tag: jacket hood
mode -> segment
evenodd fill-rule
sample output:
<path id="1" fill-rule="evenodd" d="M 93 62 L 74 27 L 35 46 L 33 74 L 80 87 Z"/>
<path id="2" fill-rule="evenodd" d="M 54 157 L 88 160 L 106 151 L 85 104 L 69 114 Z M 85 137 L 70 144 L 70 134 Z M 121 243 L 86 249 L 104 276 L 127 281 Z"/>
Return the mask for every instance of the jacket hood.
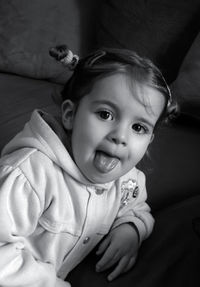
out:
<path id="1" fill-rule="evenodd" d="M 20 149 L 26 148 L 30 148 L 35 149 L 41 152 L 51 159 L 53 162 L 74 178 L 80 182 L 86 184 L 92 184 L 82 174 L 72 159 L 65 146 L 64 143 L 67 138 L 66 134 L 61 124 L 52 116 L 44 112 L 39 110 L 35 110 L 32 114 L 30 121 L 26 123 L 22 131 L 15 136 L 4 148 L 2 151 L 2 156 L 9 154 Z"/>

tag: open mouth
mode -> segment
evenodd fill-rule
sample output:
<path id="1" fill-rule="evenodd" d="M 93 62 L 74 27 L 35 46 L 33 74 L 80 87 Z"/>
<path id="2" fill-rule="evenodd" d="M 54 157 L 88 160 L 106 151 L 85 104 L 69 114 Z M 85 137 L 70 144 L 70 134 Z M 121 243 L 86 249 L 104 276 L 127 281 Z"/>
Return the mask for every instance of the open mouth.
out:
<path id="1" fill-rule="evenodd" d="M 120 161 L 119 158 L 108 154 L 102 151 L 97 151 L 95 155 L 94 162 L 95 167 L 101 172 L 103 173 L 107 173 L 114 169 Z"/>

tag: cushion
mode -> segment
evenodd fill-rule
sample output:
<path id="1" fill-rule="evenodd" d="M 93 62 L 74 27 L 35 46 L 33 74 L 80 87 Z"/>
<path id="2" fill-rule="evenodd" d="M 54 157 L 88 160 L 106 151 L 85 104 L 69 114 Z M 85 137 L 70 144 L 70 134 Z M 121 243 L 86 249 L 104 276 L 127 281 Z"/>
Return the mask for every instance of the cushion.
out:
<path id="1" fill-rule="evenodd" d="M 144 159 L 140 164 L 142 169 L 145 173 L 147 178 L 147 183 L 148 201 L 153 211 L 154 210 L 159 209 L 171 204 L 173 202 L 178 202 L 182 199 L 188 198 L 199 194 L 200 179 L 199 172 L 200 144 L 200 125 L 195 121 L 191 121 L 190 118 L 183 120 L 181 115 L 177 120 L 166 127 L 160 127 L 155 133 L 155 137 L 149 148 L 149 157 Z"/>
<path id="2" fill-rule="evenodd" d="M 30 118 L 32 111 L 37 108 L 40 109 L 44 109 L 48 112 L 55 114 L 60 110 L 59 106 L 55 104 L 55 101 L 60 92 L 62 85 L 57 84 L 46 81 L 44 81 L 13 75 L 4 73 L 0 73 L 0 93 L 1 97 L 0 102 L 0 152 L 5 144 L 19 132 Z"/>
<path id="3" fill-rule="evenodd" d="M 1 1 L 0 18 L 0 72 L 7 72 L 39 79 L 46 79 L 61 83 L 65 82 L 70 73 L 60 64 L 50 57 L 48 51 L 50 47 L 60 44 L 67 44 L 72 51 L 79 54 L 87 50 L 88 38 L 92 30 L 88 31 L 88 27 L 94 27 L 91 23 L 94 19 L 88 15 L 93 11 L 98 4 L 99 0 L 92 4 L 92 0 L 88 0 L 84 1 L 85 6 L 78 1 L 70 0 L 61 0 L 57 1 L 51 0 L 36 0 L 32 1 L 22 0 L 17 0 L 13 1 Z M 82 45 L 82 39 L 84 39 L 84 45 Z"/>
<path id="4" fill-rule="evenodd" d="M 181 112 L 186 115 L 192 117 L 200 123 L 200 32 L 195 40 L 182 64 L 178 77 L 172 86 L 172 92 L 179 100 Z"/>
<path id="5" fill-rule="evenodd" d="M 169 83 L 173 82 L 176 78 L 181 64 L 186 54 L 198 32 L 200 27 L 200 0 L 185 1 L 179 0 L 150 0 L 146 1 L 136 0 L 132 1 L 128 0 L 105 0 L 100 14 L 98 27 L 96 37 L 96 46 L 110 46 L 121 47 L 135 50 L 142 56 L 150 57 L 160 68 Z"/>

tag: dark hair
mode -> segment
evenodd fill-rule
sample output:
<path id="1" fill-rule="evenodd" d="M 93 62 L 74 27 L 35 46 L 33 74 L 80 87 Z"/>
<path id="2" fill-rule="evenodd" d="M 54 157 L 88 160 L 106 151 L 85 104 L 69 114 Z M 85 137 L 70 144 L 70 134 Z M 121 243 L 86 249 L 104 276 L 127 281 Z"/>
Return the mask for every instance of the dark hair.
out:
<path id="1" fill-rule="evenodd" d="M 141 57 L 133 51 L 125 49 L 121 49 L 103 48 L 92 53 L 88 56 L 79 60 L 74 68 L 72 76 L 66 83 L 62 92 L 62 100 L 70 99 L 72 101 L 76 104 L 87 94 L 91 92 L 93 86 L 96 81 L 110 75 L 121 73 L 129 76 L 137 81 L 137 82 L 146 84 L 162 93 L 166 100 L 166 104 L 162 114 L 161 115 L 159 121 L 170 119 L 177 111 L 177 105 L 172 99 L 171 92 L 161 72 L 149 59 Z M 54 47 L 53 54 L 50 52 L 51 55 L 58 60 L 62 60 L 66 55 L 69 50 L 65 45 Z"/>

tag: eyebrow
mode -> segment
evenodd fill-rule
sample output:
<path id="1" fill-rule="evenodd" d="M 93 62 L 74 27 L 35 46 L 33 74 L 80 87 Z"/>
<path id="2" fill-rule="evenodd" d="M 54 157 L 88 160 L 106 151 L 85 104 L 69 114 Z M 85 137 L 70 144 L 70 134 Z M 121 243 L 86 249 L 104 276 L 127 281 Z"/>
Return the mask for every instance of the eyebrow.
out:
<path id="1" fill-rule="evenodd" d="M 96 100 L 91 104 L 105 104 L 109 105 L 115 109 L 119 111 L 119 109 L 118 105 L 117 105 L 114 103 L 106 99 L 102 99 L 104 100 Z M 135 119 L 137 119 L 137 121 L 145 123 L 148 125 L 153 129 L 154 129 L 156 122 L 155 124 L 153 123 L 149 120 L 142 116 L 139 116 Z"/>
<path id="2" fill-rule="evenodd" d="M 147 119 L 143 117 L 138 117 L 138 121 L 141 122 L 145 123 L 151 127 L 153 129 L 154 129 L 156 122 L 155 124 L 150 121 Z"/>
<path id="3" fill-rule="evenodd" d="M 93 104 L 106 104 L 111 106 L 117 110 L 119 110 L 118 105 L 117 105 L 111 101 L 110 101 L 106 99 L 101 99 L 103 100 L 97 100 L 93 101 L 92 105 Z"/>

